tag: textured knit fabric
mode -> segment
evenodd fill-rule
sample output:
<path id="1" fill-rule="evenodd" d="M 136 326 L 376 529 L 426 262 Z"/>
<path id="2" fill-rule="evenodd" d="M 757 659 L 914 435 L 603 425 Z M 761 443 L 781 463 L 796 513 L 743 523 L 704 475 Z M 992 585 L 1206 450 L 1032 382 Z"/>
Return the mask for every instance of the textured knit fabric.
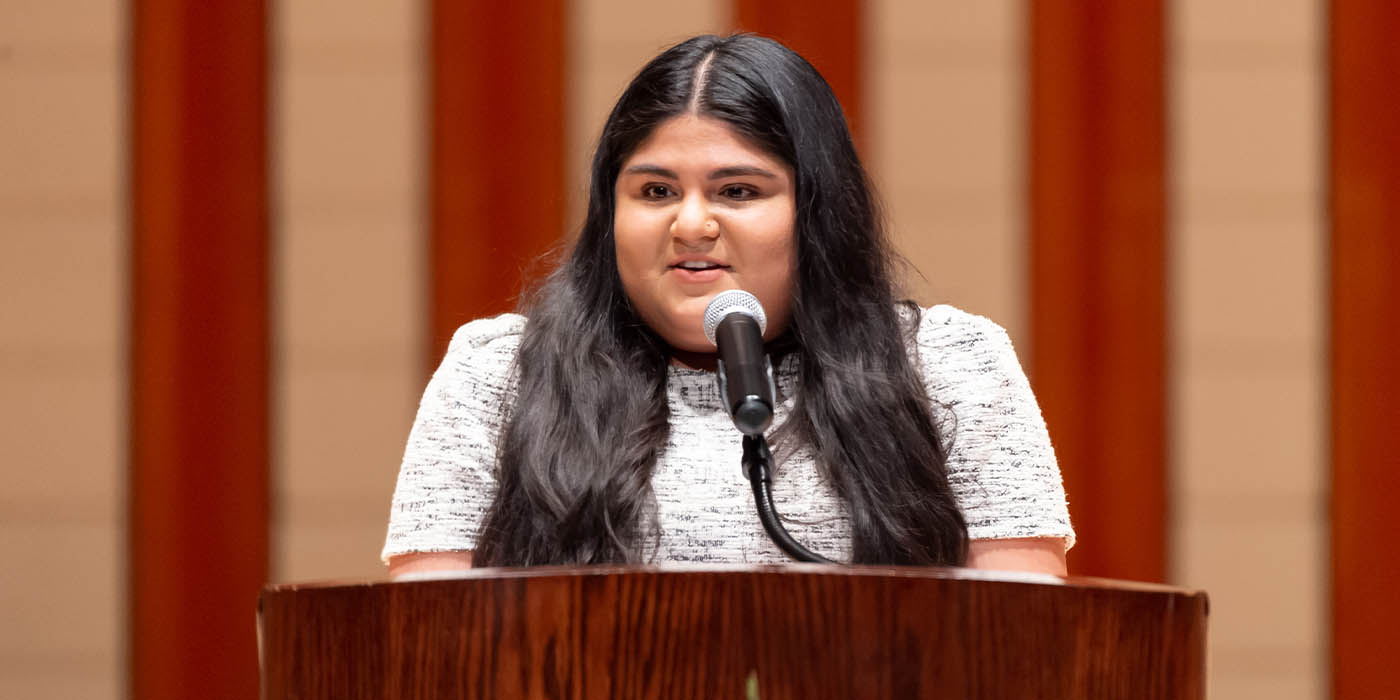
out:
<path id="1" fill-rule="evenodd" d="M 1068 546 L 1074 542 L 1060 474 L 1040 410 L 1005 332 L 993 322 L 945 305 L 923 311 L 915 348 L 911 348 L 935 408 L 936 421 L 952 441 L 947 464 L 950 485 L 966 520 L 970 538 L 1064 537 Z M 445 358 L 426 389 L 409 439 L 395 492 L 383 558 L 410 552 L 472 550 L 495 491 L 495 452 L 506 406 L 514 402 L 512 366 L 526 319 L 508 314 L 465 324 L 456 332 Z M 778 563 L 791 560 L 768 539 L 757 517 L 750 488 L 740 469 L 741 437 L 725 411 L 712 372 L 671 367 L 667 384 L 671 421 L 670 438 L 655 467 L 652 481 L 660 536 L 656 562 Z M 791 534 L 810 549 L 841 562 L 849 560 L 851 551 L 848 517 L 830 485 L 822 478 L 810 452 L 799 448 L 777 467 L 773 487 L 775 505 Z M 792 406 L 797 379 L 792 356 L 775 371 L 778 394 L 774 426 L 781 425 Z"/>

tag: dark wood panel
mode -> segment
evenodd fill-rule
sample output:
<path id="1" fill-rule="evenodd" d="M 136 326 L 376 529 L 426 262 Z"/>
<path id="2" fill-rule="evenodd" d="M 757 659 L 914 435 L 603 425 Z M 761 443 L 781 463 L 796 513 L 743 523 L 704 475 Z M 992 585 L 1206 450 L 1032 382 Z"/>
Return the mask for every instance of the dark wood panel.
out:
<path id="1" fill-rule="evenodd" d="M 736 0 L 732 3 L 736 30 L 752 32 L 779 40 L 804 57 L 816 67 L 831 86 L 842 106 L 856 143 L 862 143 L 863 125 L 863 36 L 864 26 L 862 4 L 857 0 Z"/>
<path id="2" fill-rule="evenodd" d="M 138 698 L 248 698 L 257 692 L 256 650 L 249 623 L 249 608 L 268 573 L 268 324 L 266 19 L 264 3 L 217 1 L 194 3 L 144 0 L 131 4 L 132 43 L 129 83 L 131 111 L 130 194 L 131 228 L 129 544 L 128 559 L 130 694 Z"/>
<path id="3" fill-rule="evenodd" d="M 436 367 L 454 330 L 468 320 L 513 309 L 524 275 L 542 268 L 531 264 L 561 239 L 566 230 L 565 114 L 565 12 L 563 0 L 522 3 L 457 2 L 434 0 L 430 5 L 430 270 L 431 336 L 429 364 Z"/>
<path id="4" fill-rule="evenodd" d="M 1393 3 L 1376 0 L 1332 0 L 1329 28 L 1329 192 L 1331 259 L 1331 502 L 1332 696 L 1338 700 L 1400 696 L 1400 677 L 1395 674 L 1393 640 L 1400 627 L 1400 603 L 1391 586 L 1400 576 L 1400 558 L 1394 554 L 1394 539 L 1400 531 L 1400 513 L 1393 501 L 1400 488 L 1400 312 L 1400 95 L 1395 84 L 1400 75 L 1400 14 Z"/>
<path id="5" fill-rule="evenodd" d="M 865 569 L 811 566 L 682 570 L 599 568 L 591 570 L 478 570 L 466 578 L 391 584 L 270 588 L 262 597 L 263 683 L 266 700 L 336 698 L 743 698 L 751 678 L 765 700 L 788 698 L 1203 698 L 1207 600 L 1202 592 L 1084 580 L 1029 583 L 939 569 Z"/>
<path id="6" fill-rule="evenodd" d="M 1030 146 L 1029 181 L 1031 373 L 1063 471 L 1079 543 L 1070 556 L 1071 572 L 1160 582 L 1166 575 L 1166 473 L 1165 121 L 1163 8 L 1160 2 L 1125 3 L 1030 3 Z"/>

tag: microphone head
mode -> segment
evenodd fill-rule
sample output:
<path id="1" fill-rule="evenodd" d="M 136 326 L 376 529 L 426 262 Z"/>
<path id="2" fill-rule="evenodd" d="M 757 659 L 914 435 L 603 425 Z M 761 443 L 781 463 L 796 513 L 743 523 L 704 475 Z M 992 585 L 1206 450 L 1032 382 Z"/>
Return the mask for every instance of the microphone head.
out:
<path id="1" fill-rule="evenodd" d="M 754 295 L 740 289 L 730 289 L 722 292 L 715 296 L 706 308 L 703 323 L 705 334 L 710 343 L 716 344 L 716 331 L 721 321 L 731 313 L 742 313 L 754 319 L 757 323 L 761 333 L 766 332 L 766 315 L 760 303 Z"/>

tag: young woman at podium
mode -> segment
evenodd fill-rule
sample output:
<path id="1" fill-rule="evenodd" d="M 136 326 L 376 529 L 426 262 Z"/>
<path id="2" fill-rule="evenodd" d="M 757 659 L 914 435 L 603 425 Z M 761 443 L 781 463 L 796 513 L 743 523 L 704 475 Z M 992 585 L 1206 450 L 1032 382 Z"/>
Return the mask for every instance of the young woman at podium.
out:
<path id="1" fill-rule="evenodd" d="M 721 290 L 743 289 L 758 299 L 768 319 L 762 336 L 775 376 L 772 494 L 787 529 L 801 544 L 837 562 L 942 565 L 1064 573 L 1064 552 L 1074 543 L 1061 478 L 1041 413 L 1005 332 L 991 321 L 944 305 L 925 309 L 896 301 L 894 254 L 836 98 L 810 63 L 777 42 L 750 35 L 693 38 L 655 57 L 631 82 L 608 117 L 594 155 L 586 220 L 569 254 L 516 313 L 462 325 L 422 399 L 399 474 L 383 556 L 393 574 L 473 566 L 685 562 L 774 563 L 791 561 L 760 526 L 750 488 L 740 470 L 741 442 L 715 384 L 715 348 L 701 328 L 706 305 Z"/>

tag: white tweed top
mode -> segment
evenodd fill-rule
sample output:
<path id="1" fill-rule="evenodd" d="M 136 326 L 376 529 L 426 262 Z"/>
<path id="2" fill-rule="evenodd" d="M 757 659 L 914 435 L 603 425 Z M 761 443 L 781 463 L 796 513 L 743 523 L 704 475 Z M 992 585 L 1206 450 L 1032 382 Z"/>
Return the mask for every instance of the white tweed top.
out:
<path id="1" fill-rule="evenodd" d="M 952 438 L 947 465 L 949 482 L 966 520 L 970 538 L 1062 537 L 1070 547 L 1074 539 L 1060 474 L 1043 418 L 1005 331 L 991 321 L 948 306 L 936 306 L 923 312 L 914 353 L 943 434 Z M 409 437 L 393 500 L 383 558 L 410 552 L 472 550 L 495 490 L 495 450 L 506 404 L 515 400 L 511 372 L 525 320 L 521 315 L 509 314 L 470 322 L 456 331 L 445 358 L 427 387 Z M 723 407 L 713 372 L 671 367 L 668 382 L 671 428 L 668 442 L 655 467 L 652 482 L 660 534 L 656 562 L 777 563 L 791 561 L 768 538 L 757 517 L 751 490 L 740 469 L 741 437 Z M 841 562 L 850 560 L 849 522 L 843 507 L 806 450 L 799 448 L 775 469 L 773 500 L 789 532 L 809 549 Z M 792 406 L 797 380 L 793 357 L 776 369 L 777 399 L 774 426 L 781 425 Z"/>

